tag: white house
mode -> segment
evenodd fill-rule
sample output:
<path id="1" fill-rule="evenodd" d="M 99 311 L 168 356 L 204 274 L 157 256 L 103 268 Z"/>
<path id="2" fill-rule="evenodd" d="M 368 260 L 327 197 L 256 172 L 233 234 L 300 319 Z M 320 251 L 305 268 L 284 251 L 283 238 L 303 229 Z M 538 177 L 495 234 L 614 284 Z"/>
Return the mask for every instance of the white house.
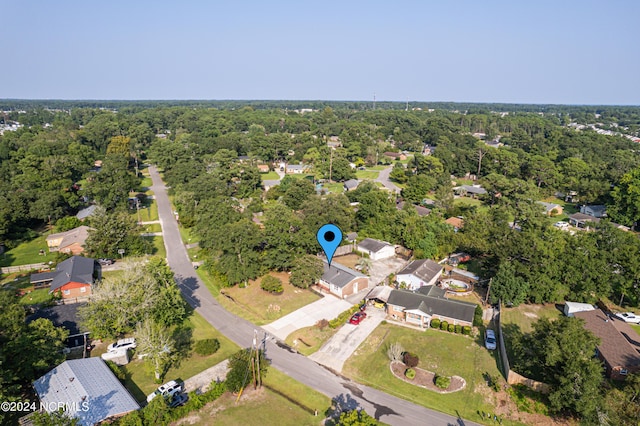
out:
<path id="1" fill-rule="evenodd" d="M 424 259 L 420 260 L 415 260 L 408 264 L 408 265 L 396 274 L 396 281 L 399 283 L 404 283 L 411 290 L 416 290 L 424 286 L 431 286 L 435 285 L 443 270 L 443 266 L 429 259 Z"/>
<path id="2" fill-rule="evenodd" d="M 598 218 L 602 218 L 607 216 L 606 213 L 606 206 L 604 205 L 583 205 L 580 209 L 580 213 L 581 213 Z"/>
<path id="3" fill-rule="evenodd" d="M 379 260 L 389 258 L 395 256 L 395 247 L 387 242 L 385 242 L 369 238 L 366 238 L 357 245 L 356 250 L 366 254 L 373 260 Z"/>
<path id="4" fill-rule="evenodd" d="M 575 312 L 581 312 L 592 311 L 596 309 L 593 305 L 584 303 L 572 302 L 565 302 L 564 310 L 564 314 L 569 317 L 574 317 Z"/>

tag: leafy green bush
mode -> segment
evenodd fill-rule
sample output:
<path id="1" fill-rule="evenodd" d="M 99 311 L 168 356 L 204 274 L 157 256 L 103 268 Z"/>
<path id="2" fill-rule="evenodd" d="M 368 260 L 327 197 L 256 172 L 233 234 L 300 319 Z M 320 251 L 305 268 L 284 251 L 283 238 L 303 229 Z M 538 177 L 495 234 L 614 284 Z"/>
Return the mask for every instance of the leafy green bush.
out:
<path id="1" fill-rule="evenodd" d="M 404 352 L 403 355 L 403 362 L 407 367 L 412 368 L 417 366 L 419 362 L 419 358 L 416 354 L 408 352 Z"/>
<path id="2" fill-rule="evenodd" d="M 334 319 L 330 321 L 329 322 L 329 327 L 333 329 L 334 329 L 344 324 L 355 312 L 359 311 L 359 304 L 356 304 L 349 309 L 345 311 L 340 314 Z"/>
<path id="3" fill-rule="evenodd" d="M 455 330 L 455 325 L 453 324 L 449 324 L 447 328 L 447 332 L 448 331 L 453 333 Z"/>
<path id="4" fill-rule="evenodd" d="M 482 318 L 483 312 L 482 308 L 480 305 L 476 305 L 476 307 L 474 313 L 473 325 L 477 327 L 482 326 L 483 322 Z"/>
<path id="5" fill-rule="evenodd" d="M 450 385 L 451 382 L 451 378 L 449 377 L 437 375 L 435 378 L 435 384 L 438 388 L 443 389 L 447 389 Z"/>
<path id="6" fill-rule="evenodd" d="M 462 329 L 462 334 L 465 335 L 470 335 L 471 333 L 471 326 L 463 326 Z"/>
<path id="7" fill-rule="evenodd" d="M 414 379 L 416 374 L 415 370 L 412 368 L 407 368 L 405 372 L 405 376 L 409 379 Z"/>
<path id="8" fill-rule="evenodd" d="M 441 322 L 440 320 L 436 318 L 437 319 L 432 319 L 430 324 L 432 328 L 436 328 L 436 329 L 440 327 Z"/>
<path id="9" fill-rule="evenodd" d="M 262 289 L 270 293 L 282 293 L 284 290 L 281 280 L 277 278 L 270 275 L 263 278 L 260 285 Z"/>
<path id="10" fill-rule="evenodd" d="M 115 376 L 124 384 L 124 383 L 126 379 L 126 375 L 124 371 L 116 364 L 112 361 L 106 361 L 107 366 L 108 366 Z"/>
<path id="11" fill-rule="evenodd" d="M 462 326 L 460 325 L 455 325 L 455 333 L 459 334 L 462 333 Z"/>
<path id="12" fill-rule="evenodd" d="M 220 343 L 218 339 L 212 338 L 214 339 L 209 339 L 199 340 L 195 342 L 194 350 L 197 354 L 205 356 L 213 354 L 218 351 L 220 347 Z"/>
<path id="13" fill-rule="evenodd" d="M 442 321 L 440 324 L 440 329 L 443 330 L 448 330 L 448 325 L 449 325 L 447 321 Z"/>

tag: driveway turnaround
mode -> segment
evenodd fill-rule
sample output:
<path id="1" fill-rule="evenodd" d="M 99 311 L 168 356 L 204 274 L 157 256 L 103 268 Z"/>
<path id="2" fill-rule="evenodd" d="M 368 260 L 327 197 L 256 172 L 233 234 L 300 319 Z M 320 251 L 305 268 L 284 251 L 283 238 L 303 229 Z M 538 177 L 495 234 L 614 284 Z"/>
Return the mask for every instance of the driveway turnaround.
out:
<path id="1" fill-rule="evenodd" d="M 263 326 L 264 330 L 273 335 L 279 339 L 284 341 L 289 334 L 299 329 L 312 326 L 322 319 L 331 320 L 338 316 L 338 315 L 352 306 L 349 302 L 342 300 L 330 295 L 328 295 L 289 314 L 267 325 Z"/>
<path id="2" fill-rule="evenodd" d="M 366 312 L 368 316 L 357 325 L 348 323 L 344 324 L 337 333 L 316 352 L 310 356 L 311 359 L 339 373 L 341 372 L 345 362 L 355 351 L 358 347 L 373 331 L 385 318 L 385 314 L 384 310 L 369 306 Z"/>

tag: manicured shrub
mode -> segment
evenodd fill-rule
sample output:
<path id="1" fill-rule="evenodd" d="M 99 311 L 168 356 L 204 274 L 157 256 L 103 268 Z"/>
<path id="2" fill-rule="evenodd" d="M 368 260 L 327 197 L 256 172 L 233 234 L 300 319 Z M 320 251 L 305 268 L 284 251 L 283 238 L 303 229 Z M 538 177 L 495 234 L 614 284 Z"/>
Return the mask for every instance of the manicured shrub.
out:
<path id="1" fill-rule="evenodd" d="M 460 334 L 462 333 L 462 326 L 460 325 L 455 325 L 455 333 Z"/>
<path id="2" fill-rule="evenodd" d="M 453 324 L 449 324 L 447 330 L 448 331 L 453 333 L 455 330 L 455 325 Z"/>
<path id="3" fill-rule="evenodd" d="M 219 340 L 214 338 L 215 339 L 209 339 L 199 340 L 195 342 L 194 350 L 197 354 L 205 356 L 213 354 L 219 350 L 220 344 Z"/>
<path id="4" fill-rule="evenodd" d="M 436 328 L 436 329 L 440 327 L 441 322 L 440 320 L 436 318 L 437 319 L 432 319 L 430 324 L 432 328 Z"/>
<path id="5" fill-rule="evenodd" d="M 338 315 L 338 317 L 334 318 L 335 319 L 329 321 L 329 327 L 333 329 L 334 329 L 344 324 L 355 312 L 359 311 L 359 305 L 354 305 L 354 306 Z"/>
<path id="6" fill-rule="evenodd" d="M 462 334 L 465 335 L 470 335 L 471 333 L 471 326 L 463 326 L 462 329 Z"/>
<path id="7" fill-rule="evenodd" d="M 405 372 L 405 376 L 409 379 L 414 379 L 416 374 L 415 370 L 411 368 L 408 368 Z"/>
<path id="8" fill-rule="evenodd" d="M 260 285 L 262 289 L 270 293 L 281 293 L 284 291 L 281 280 L 272 276 L 268 275 L 263 278 Z"/>
<path id="9" fill-rule="evenodd" d="M 476 305 L 476 307 L 474 313 L 473 325 L 477 327 L 482 326 L 483 324 L 483 318 L 482 320 L 483 312 L 482 308 L 480 305 Z"/>
<path id="10" fill-rule="evenodd" d="M 419 362 L 419 357 L 415 354 L 409 352 L 405 352 L 403 355 L 403 362 L 407 367 L 412 368 L 417 366 Z"/>
<path id="11" fill-rule="evenodd" d="M 447 321 L 442 321 L 440 324 L 440 329 L 443 330 L 448 330 L 448 325 L 449 325 Z"/>
<path id="12" fill-rule="evenodd" d="M 451 378 L 449 377 L 437 375 L 435 378 L 435 384 L 438 388 L 443 389 L 447 389 L 449 386 L 451 382 Z"/>

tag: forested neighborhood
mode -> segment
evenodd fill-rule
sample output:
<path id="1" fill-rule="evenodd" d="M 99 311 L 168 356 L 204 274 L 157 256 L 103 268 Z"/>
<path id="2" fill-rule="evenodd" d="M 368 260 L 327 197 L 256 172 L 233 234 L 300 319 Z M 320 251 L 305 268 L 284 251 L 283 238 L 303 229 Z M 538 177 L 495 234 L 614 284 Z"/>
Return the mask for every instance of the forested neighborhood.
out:
<path id="1" fill-rule="evenodd" d="M 0 101 L 0 340 L 0 401 L 36 400 L 32 384 L 66 360 L 102 357 L 141 409 L 109 414 L 119 424 L 166 424 L 218 400 L 228 405 L 246 389 L 266 385 L 272 397 L 294 398 L 302 425 L 319 415 L 340 424 L 385 424 L 385 415 L 356 409 L 318 389 L 286 394 L 290 379 L 269 356 L 268 338 L 355 381 L 426 407 L 484 424 L 636 424 L 640 415 L 640 327 L 619 314 L 640 312 L 640 153 L 640 107 L 491 104 L 362 102 L 224 101 L 217 102 L 5 101 Z M 177 244 L 188 256 L 189 267 L 216 304 L 260 329 L 260 337 L 240 344 L 205 318 L 195 289 L 177 271 L 168 254 Z M 163 381 L 193 377 L 229 358 L 227 381 L 212 379 L 173 408 L 174 397 L 144 401 Z M 336 224 L 345 235 L 332 265 L 327 264 L 315 235 L 323 224 Z M 352 351 L 339 360 L 326 358 L 326 349 L 343 330 L 354 331 Z M 41 310 L 72 306 L 75 329 L 64 328 L 54 317 L 30 319 Z M 311 321 L 283 325 L 284 317 L 320 303 L 333 304 Z M 138 344 L 110 359 L 107 344 L 133 337 Z M 168 240 L 167 220 L 178 222 L 180 241 Z M 67 268 L 91 258 L 89 270 L 79 274 Z M 569 315 L 564 307 L 576 302 L 588 311 Z M 14 422 L 25 413 L 0 413 L 0 421 Z M 161 197 L 168 192 L 170 217 L 163 217 Z M 623 361 L 610 346 L 624 347 L 630 355 Z M 494 329 L 498 336 L 491 349 L 485 331 Z M 72 335 L 81 336 L 81 344 L 68 346 Z M 69 278 L 57 283 L 59 272 L 69 270 Z M 467 358 L 447 360 L 446 350 Z M 51 417 L 35 418 L 35 424 L 50 424 Z M 510 371 L 526 379 L 516 384 Z"/>

